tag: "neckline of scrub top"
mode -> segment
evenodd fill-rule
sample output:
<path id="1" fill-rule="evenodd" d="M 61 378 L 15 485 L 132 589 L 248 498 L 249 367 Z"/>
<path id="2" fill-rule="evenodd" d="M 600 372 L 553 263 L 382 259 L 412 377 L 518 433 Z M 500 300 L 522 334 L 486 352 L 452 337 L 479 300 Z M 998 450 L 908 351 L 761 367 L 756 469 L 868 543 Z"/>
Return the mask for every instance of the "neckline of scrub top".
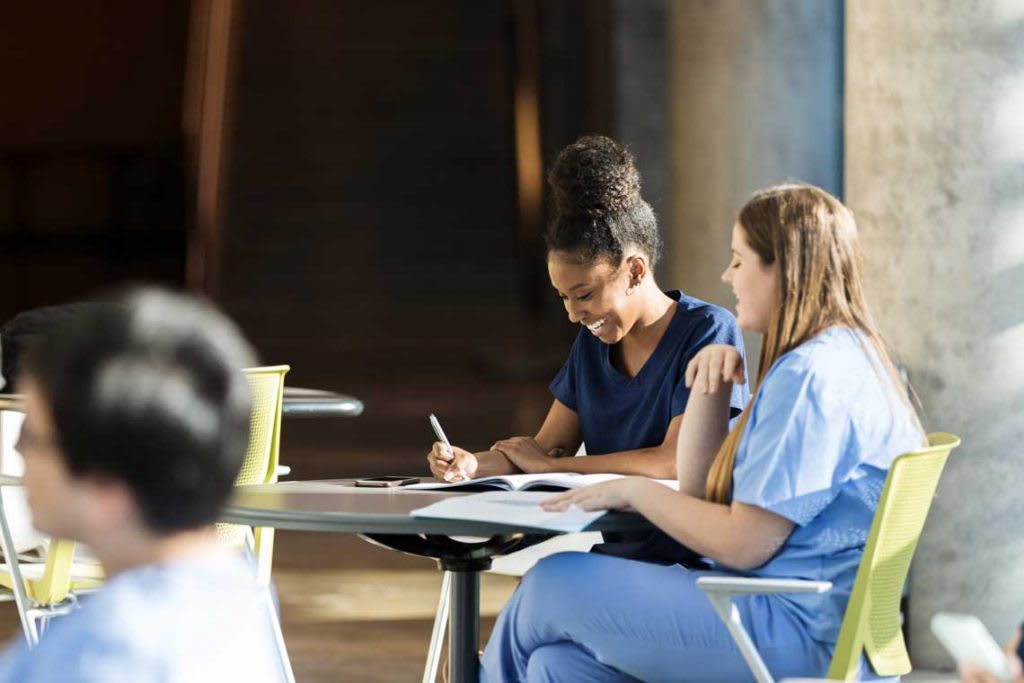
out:
<path id="1" fill-rule="evenodd" d="M 604 348 L 602 356 L 605 373 L 614 380 L 625 386 L 639 386 L 644 375 L 649 373 L 649 368 L 659 365 L 658 361 L 666 352 L 666 348 L 670 345 L 666 340 L 670 338 L 671 329 L 679 324 L 683 317 L 683 307 L 680 302 L 683 293 L 677 289 L 664 293 L 674 300 L 675 310 L 672 319 L 664 331 L 661 338 L 653 351 L 637 373 L 632 377 L 628 377 L 616 368 L 612 362 L 610 356 L 613 345 L 601 344 Z"/>

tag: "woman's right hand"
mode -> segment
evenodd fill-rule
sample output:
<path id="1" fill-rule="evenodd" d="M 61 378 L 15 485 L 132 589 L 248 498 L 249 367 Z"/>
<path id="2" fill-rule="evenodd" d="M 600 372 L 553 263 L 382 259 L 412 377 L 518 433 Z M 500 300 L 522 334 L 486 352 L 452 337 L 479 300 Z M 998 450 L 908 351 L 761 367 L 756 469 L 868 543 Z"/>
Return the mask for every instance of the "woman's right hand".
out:
<path id="1" fill-rule="evenodd" d="M 685 382 L 686 386 L 697 393 L 706 394 L 716 393 L 722 383 L 744 384 L 746 380 L 744 369 L 744 359 L 736 347 L 723 344 L 714 344 L 703 347 L 688 364 L 685 375 Z"/>
<path id="2" fill-rule="evenodd" d="M 1012 639 L 1004 648 L 1010 680 L 1014 683 L 1024 683 L 1024 668 L 1020 659 L 1017 654 L 1020 642 L 1024 634 L 1019 628 Z M 968 665 L 960 669 L 960 677 L 961 683 L 999 683 L 999 679 L 989 671 L 975 665 Z"/>
<path id="3" fill-rule="evenodd" d="M 443 442 L 435 442 L 427 456 L 431 472 L 438 481 L 453 483 L 472 479 L 476 473 L 479 464 L 476 456 L 472 453 L 455 446 L 451 446 L 453 453 L 449 452 L 448 448 Z"/>
<path id="4" fill-rule="evenodd" d="M 977 666 L 971 665 L 962 668 L 960 672 L 960 679 L 961 683 L 1000 683 L 1000 679 L 987 670 Z M 1014 683 L 1021 683 L 1024 679 L 1020 660 L 1014 655 L 1007 655 L 1007 663 L 1011 678 L 1009 679 Z"/>

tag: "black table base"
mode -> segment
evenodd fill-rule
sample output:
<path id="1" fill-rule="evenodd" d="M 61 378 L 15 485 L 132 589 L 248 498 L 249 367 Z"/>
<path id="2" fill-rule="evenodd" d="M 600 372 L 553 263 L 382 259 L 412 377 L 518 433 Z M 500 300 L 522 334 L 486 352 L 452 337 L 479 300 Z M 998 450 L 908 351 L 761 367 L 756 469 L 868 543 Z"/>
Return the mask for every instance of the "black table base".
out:
<path id="1" fill-rule="evenodd" d="M 479 628 L 480 572 L 490 569 L 492 557 L 518 551 L 546 540 L 556 534 L 524 534 L 496 535 L 479 542 L 461 542 L 445 536 L 359 534 L 371 543 L 408 554 L 436 559 L 441 569 L 452 572 L 452 588 L 449 615 L 449 670 L 451 683 L 477 683 L 479 674 L 478 652 L 479 648 Z"/>

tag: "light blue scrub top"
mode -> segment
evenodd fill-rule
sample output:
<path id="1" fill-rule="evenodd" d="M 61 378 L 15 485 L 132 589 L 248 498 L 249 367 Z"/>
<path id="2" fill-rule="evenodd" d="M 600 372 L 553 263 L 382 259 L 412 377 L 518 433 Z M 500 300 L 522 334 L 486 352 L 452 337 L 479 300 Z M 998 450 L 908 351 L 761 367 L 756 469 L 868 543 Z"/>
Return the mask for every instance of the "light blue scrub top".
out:
<path id="1" fill-rule="evenodd" d="M 285 679 L 276 653 L 269 615 L 250 567 L 235 556 L 216 554 L 130 570 L 113 577 L 97 594 L 83 598 L 83 607 L 68 615 L 54 618 L 35 650 L 29 651 L 20 635 L 0 660 L 0 683 L 218 683 L 224 681 L 245 681 L 249 683 L 276 683 Z"/>
<path id="2" fill-rule="evenodd" d="M 777 554 L 764 565 L 746 574 L 755 576 L 831 581 L 834 588 L 825 594 L 772 596 L 806 625 L 811 637 L 822 642 L 835 642 L 887 473 L 894 457 L 922 446 L 925 440 L 905 402 L 901 400 L 866 336 L 847 328 L 831 328 L 776 360 L 756 394 L 752 414 L 737 449 L 732 500 L 766 509 L 790 520 L 797 526 Z"/>

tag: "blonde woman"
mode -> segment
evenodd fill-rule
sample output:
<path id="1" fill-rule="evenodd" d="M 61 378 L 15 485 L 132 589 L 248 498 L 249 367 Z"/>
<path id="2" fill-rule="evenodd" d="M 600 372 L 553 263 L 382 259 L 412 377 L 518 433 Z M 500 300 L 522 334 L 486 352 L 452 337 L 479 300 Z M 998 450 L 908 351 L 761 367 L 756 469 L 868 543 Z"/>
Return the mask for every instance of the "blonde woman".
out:
<path id="1" fill-rule="evenodd" d="M 499 619 L 481 663 L 484 681 L 744 681 L 753 679 L 726 630 L 695 582 L 708 573 L 832 581 L 834 588 L 828 594 L 751 596 L 737 600 L 742 619 L 775 678 L 825 675 L 887 470 L 895 456 L 923 444 L 923 433 L 871 318 L 863 295 L 859 247 L 853 215 L 835 198 L 814 186 L 786 185 L 759 192 L 740 211 L 732 236 L 732 258 L 722 278 L 734 290 L 739 327 L 765 335 L 754 398 L 721 446 L 708 448 L 698 430 L 709 414 L 725 412 L 731 383 L 743 381 L 742 359 L 732 346 L 707 346 L 691 361 L 686 375 L 693 388 L 678 440 L 680 475 L 692 476 L 693 463 L 700 462 L 707 473 L 705 498 L 679 493 L 647 479 L 632 477 L 556 496 L 546 505 L 557 510 L 573 503 L 586 509 L 634 509 L 671 537 L 712 561 L 712 571 L 698 571 L 583 553 L 565 553 L 542 560 L 525 578 Z M 875 678 L 865 661 L 863 678 Z"/>

